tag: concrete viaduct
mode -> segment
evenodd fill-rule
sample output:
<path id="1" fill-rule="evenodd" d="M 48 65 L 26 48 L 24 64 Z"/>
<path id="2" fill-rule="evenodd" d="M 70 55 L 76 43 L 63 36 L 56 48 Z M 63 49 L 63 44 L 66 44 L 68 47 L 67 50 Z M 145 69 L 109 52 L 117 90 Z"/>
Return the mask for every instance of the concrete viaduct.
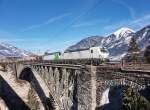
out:
<path id="1" fill-rule="evenodd" d="M 112 98 L 108 96 L 107 92 L 114 89 L 123 90 L 120 88 L 123 88 L 129 86 L 139 91 L 144 91 L 148 86 L 149 88 L 150 80 L 150 71 L 143 71 L 141 70 L 139 71 L 135 69 L 133 70 L 125 69 L 119 66 L 115 67 L 110 66 L 110 68 L 108 65 L 102 66 L 81 65 L 65 64 L 59 64 L 41 63 L 31 64 L 17 63 L 13 66 L 12 66 L 15 71 L 16 69 L 16 77 L 22 79 L 26 80 L 30 82 L 32 73 L 35 72 L 41 77 L 46 84 L 49 89 L 50 94 L 51 96 L 54 100 L 54 105 L 55 107 L 56 105 L 59 110 L 93 110 L 97 109 L 98 110 L 105 104 L 109 104 L 111 100 L 104 102 L 102 100 L 104 97 L 105 99 Z M 118 92 L 115 94 L 119 94 Z"/>

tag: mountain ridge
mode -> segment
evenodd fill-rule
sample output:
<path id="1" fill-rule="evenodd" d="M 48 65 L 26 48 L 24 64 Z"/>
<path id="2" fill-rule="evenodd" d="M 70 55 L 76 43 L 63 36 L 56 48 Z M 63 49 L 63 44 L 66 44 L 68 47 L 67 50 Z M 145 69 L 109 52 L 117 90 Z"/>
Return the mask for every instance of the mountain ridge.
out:
<path id="1" fill-rule="evenodd" d="M 30 55 L 33 55 L 33 53 L 20 49 L 12 45 L 8 44 L 9 43 L 0 42 L 0 57 L 26 57 Z"/>

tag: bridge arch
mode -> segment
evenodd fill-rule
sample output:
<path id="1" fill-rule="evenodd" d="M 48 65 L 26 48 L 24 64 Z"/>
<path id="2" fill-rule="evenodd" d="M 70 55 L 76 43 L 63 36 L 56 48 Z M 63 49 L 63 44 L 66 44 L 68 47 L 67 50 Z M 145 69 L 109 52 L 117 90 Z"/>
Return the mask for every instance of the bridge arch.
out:
<path id="1" fill-rule="evenodd" d="M 56 103 L 52 100 L 54 99 L 50 93 L 48 97 L 41 86 L 39 79 L 37 79 L 36 75 L 35 77 L 36 72 L 35 74 L 31 67 L 27 66 L 25 66 L 20 73 L 18 77 L 19 79 L 28 81 L 30 84 L 32 89 L 33 88 L 34 89 L 41 101 L 41 102 L 45 109 L 47 109 L 47 107 L 51 106 L 52 109 L 52 107 L 55 108 L 55 104 L 53 103 Z"/>
<path id="2" fill-rule="evenodd" d="M 15 63 L 14 66 L 16 73 L 16 77 L 19 78 L 21 76 L 19 75 L 23 73 L 22 72 L 26 69 L 26 71 L 28 67 L 28 71 L 30 67 L 31 71 L 33 70 L 31 68 L 30 65 L 26 65 L 21 63 Z"/>
<path id="3" fill-rule="evenodd" d="M 106 80 L 105 80 L 102 82 L 103 84 L 102 83 L 103 87 L 101 89 L 102 92 L 106 90 L 107 88 L 115 86 L 126 86 L 131 87 L 138 90 L 139 91 L 143 89 L 145 89 L 145 85 L 140 84 L 136 82 L 134 82 L 125 78 L 120 78 L 120 79 Z"/>
<path id="4" fill-rule="evenodd" d="M 99 109 L 104 110 L 106 109 L 111 110 L 120 110 L 121 108 L 123 91 L 127 88 L 127 86 L 119 85 L 114 86 L 116 85 L 108 87 L 105 91 L 103 91 L 100 102 L 100 104 L 97 108 L 96 110 L 98 109 L 99 110 Z"/>
<path id="5" fill-rule="evenodd" d="M 128 89 L 126 88 L 130 87 L 137 90 L 138 91 L 144 90 L 145 89 L 145 85 L 141 85 L 135 82 L 128 80 L 124 78 L 121 79 L 107 80 L 102 81 L 100 85 L 97 90 L 97 104 L 98 108 L 96 109 L 104 109 L 103 107 L 111 107 L 115 105 L 115 102 L 117 102 L 121 102 L 121 99 L 123 90 Z M 116 103 L 116 107 L 118 106 L 119 107 L 118 105 L 119 105 L 118 103 Z M 117 108 L 115 109 L 120 109 L 118 108 Z M 120 104 L 120 105 L 122 104 L 120 103 Z M 110 109 L 112 108 L 108 108 Z"/>
<path id="6" fill-rule="evenodd" d="M 20 73 L 18 77 L 20 79 L 25 80 L 29 82 L 31 82 L 33 75 L 32 69 L 29 67 L 24 67 Z"/>

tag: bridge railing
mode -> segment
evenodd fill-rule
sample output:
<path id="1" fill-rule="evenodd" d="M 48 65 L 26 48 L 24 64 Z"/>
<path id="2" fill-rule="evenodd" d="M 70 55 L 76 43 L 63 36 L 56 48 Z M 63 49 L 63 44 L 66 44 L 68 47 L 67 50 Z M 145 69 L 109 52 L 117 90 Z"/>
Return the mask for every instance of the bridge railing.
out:
<path id="1" fill-rule="evenodd" d="M 114 69 L 118 69 L 131 70 L 137 70 L 146 71 L 150 72 L 150 64 L 138 63 L 123 63 L 125 64 L 119 63 L 107 63 L 105 64 L 101 64 L 97 67 L 105 68 L 110 69 L 108 68 Z"/>
<path id="2" fill-rule="evenodd" d="M 137 70 L 143 70 L 150 71 L 150 64 L 142 64 L 138 63 L 140 64 L 134 63 L 136 64 L 130 63 L 126 63 L 128 64 L 125 64 L 121 67 L 124 69 Z"/>

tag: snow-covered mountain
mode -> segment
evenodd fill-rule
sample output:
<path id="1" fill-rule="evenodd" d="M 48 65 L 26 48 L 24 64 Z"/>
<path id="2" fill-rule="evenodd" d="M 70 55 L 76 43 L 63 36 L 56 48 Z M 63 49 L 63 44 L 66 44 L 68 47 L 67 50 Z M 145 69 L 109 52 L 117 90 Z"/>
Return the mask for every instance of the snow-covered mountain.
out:
<path id="1" fill-rule="evenodd" d="M 134 31 L 128 28 L 124 28 L 126 27 L 122 28 L 118 30 L 112 34 L 104 38 L 104 40 L 102 44 L 100 45 L 102 46 L 108 47 L 107 48 L 110 54 L 110 59 L 117 60 L 121 58 L 125 55 L 126 55 L 128 49 L 128 45 L 131 38 L 135 33 Z M 95 45 L 98 46 L 99 46 L 99 45 Z"/>
<path id="2" fill-rule="evenodd" d="M 76 44 L 72 46 L 71 46 L 67 49 L 66 50 L 66 51 L 75 50 L 79 50 L 84 48 L 88 48 L 94 46 L 103 46 L 107 47 L 108 50 L 110 54 L 110 59 L 114 60 L 118 60 L 125 56 L 127 54 L 128 46 L 130 40 L 133 35 L 138 41 L 139 45 L 141 49 L 144 49 L 150 39 L 150 25 L 149 25 L 140 30 L 136 32 L 131 29 L 130 29 L 126 27 L 124 27 L 109 35 L 104 37 L 100 36 L 89 37 L 82 40 Z"/>
<path id="3" fill-rule="evenodd" d="M 33 54 L 24 50 L 19 49 L 16 47 L 6 43 L 1 42 L 3 43 L 0 43 L 0 57 L 12 57 L 10 56 L 15 57 L 13 56 L 18 57 L 25 57 L 30 55 Z"/>
<path id="4" fill-rule="evenodd" d="M 141 49 L 145 49 L 145 48 L 148 44 L 149 41 L 150 43 L 150 25 L 149 25 L 145 27 L 135 33 L 135 36 L 139 43 L 139 45 Z"/>

